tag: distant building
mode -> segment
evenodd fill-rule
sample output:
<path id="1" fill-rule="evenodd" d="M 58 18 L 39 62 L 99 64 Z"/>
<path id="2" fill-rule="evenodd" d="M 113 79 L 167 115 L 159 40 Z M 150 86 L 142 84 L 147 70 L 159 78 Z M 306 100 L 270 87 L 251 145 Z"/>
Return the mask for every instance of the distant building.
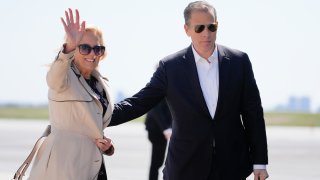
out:
<path id="1" fill-rule="evenodd" d="M 277 106 L 275 110 L 279 112 L 310 112 L 311 110 L 311 102 L 309 97 L 299 97 L 291 96 L 291 98 L 290 96 L 286 105 L 281 105 Z"/>

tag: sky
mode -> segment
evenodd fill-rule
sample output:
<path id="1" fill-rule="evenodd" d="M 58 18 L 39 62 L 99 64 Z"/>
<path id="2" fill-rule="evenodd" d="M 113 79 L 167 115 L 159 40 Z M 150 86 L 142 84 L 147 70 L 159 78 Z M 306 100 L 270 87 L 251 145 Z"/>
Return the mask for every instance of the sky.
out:
<path id="1" fill-rule="evenodd" d="M 0 81 L 2 85 L 0 89 L 0 104 L 7 103 L 47 104 L 47 89 L 46 79 L 47 65 L 53 61 L 63 43 L 64 37 L 64 30 L 60 20 L 67 8 L 79 9 L 81 19 L 92 25 L 98 26 L 103 31 L 108 55 L 100 64 L 100 72 L 109 79 L 114 99 L 120 91 L 126 96 L 131 96 L 145 86 L 154 72 L 155 65 L 164 57 L 190 45 L 191 41 L 182 28 L 184 24 L 183 11 L 190 1 L 186 0 L 175 1 L 171 0 L 112 0 L 73 1 L 59 0 L 52 1 L 34 0 L 10 0 L 0 5 L 1 39 Z M 266 1 L 246 0 L 214 0 L 209 2 L 214 5 L 217 11 L 219 24 L 217 43 L 246 52 L 249 56 L 252 63 L 255 76 L 261 95 L 263 107 L 268 110 L 280 104 L 286 104 L 290 96 L 305 97 L 310 97 L 313 111 L 320 109 L 320 58 L 316 54 L 319 48 L 320 36 L 320 0 L 270 0 Z"/>

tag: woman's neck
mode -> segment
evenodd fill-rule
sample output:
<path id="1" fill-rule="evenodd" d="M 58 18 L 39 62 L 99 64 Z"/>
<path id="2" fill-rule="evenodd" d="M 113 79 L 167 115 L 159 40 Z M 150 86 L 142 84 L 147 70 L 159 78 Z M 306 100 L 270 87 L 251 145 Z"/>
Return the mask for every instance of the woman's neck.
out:
<path id="1" fill-rule="evenodd" d="M 80 72 L 85 79 L 91 79 L 91 73 Z"/>
<path id="2" fill-rule="evenodd" d="M 80 72 L 81 75 L 86 79 L 90 79 L 91 77 L 91 73 L 93 72 L 89 71 L 91 72 L 83 70 L 80 68 L 78 67 L 80 67 L 75 61 L 74 63 L 76 67 Z"/>

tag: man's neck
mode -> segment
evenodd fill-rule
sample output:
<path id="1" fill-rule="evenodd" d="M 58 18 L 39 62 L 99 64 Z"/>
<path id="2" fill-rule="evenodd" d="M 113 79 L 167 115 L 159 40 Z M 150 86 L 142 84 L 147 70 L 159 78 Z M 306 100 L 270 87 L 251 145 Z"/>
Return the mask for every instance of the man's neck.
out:
<path id="1" fill-rule="evenodd" d="M 210 51 L 201 52 L 198 50 L 193 46 L 195 50 L 199 55 L 200 56 L 203 58 L 205 58 L 207 61 L 209 57 L 212 56 L 213 53 L 215 49 L 216 45 L 212 48 L 214 49 L 208 50 Z"/>

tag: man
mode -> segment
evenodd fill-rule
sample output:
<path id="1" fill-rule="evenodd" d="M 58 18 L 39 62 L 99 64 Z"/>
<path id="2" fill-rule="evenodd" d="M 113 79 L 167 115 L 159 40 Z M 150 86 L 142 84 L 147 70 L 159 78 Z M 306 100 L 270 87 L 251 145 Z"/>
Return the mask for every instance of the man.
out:
<path id="1" fill-rule="evenodd" d="M 159 66 L 148 84 L 134 96 L 116 104 L 110 125 L 118 125 L 145 113 L 162 99 L 166 98 L 173 118 L 172 131 L 164 172 L 164 180 L 242 180 L 251 174 L 254 168 L 255 179 L 265 180 L 268 176 L 265 166 L 268 162 L 266 132 L 260 97 L 249 58 L 247 54 L 215 43 L 218 25 L 216 12 L 213 6 L 204 1 L 197 1 L 189 4 L 184 10 L 185 23 L 184 28 L 186 33 L 192 40 L 191 46 L 167 57 L 160 61 Z"/>
<path id="2" fill-rule="evenodd" d="M 172 120 L 170 112 L 166 102 L 165 99 L 164 99 L 147 113 L 145 122 L 146 128 L 148 132 L 148 138 L 152 145 L 151 164 L 150 163 L 149 176 L 149 180 L 158 180 L 158 173 L 159 169 L 163 164 L 165 156 L 167 141 L 170 139 L 172 130 L 171 128 L 171 124 Z"/>

